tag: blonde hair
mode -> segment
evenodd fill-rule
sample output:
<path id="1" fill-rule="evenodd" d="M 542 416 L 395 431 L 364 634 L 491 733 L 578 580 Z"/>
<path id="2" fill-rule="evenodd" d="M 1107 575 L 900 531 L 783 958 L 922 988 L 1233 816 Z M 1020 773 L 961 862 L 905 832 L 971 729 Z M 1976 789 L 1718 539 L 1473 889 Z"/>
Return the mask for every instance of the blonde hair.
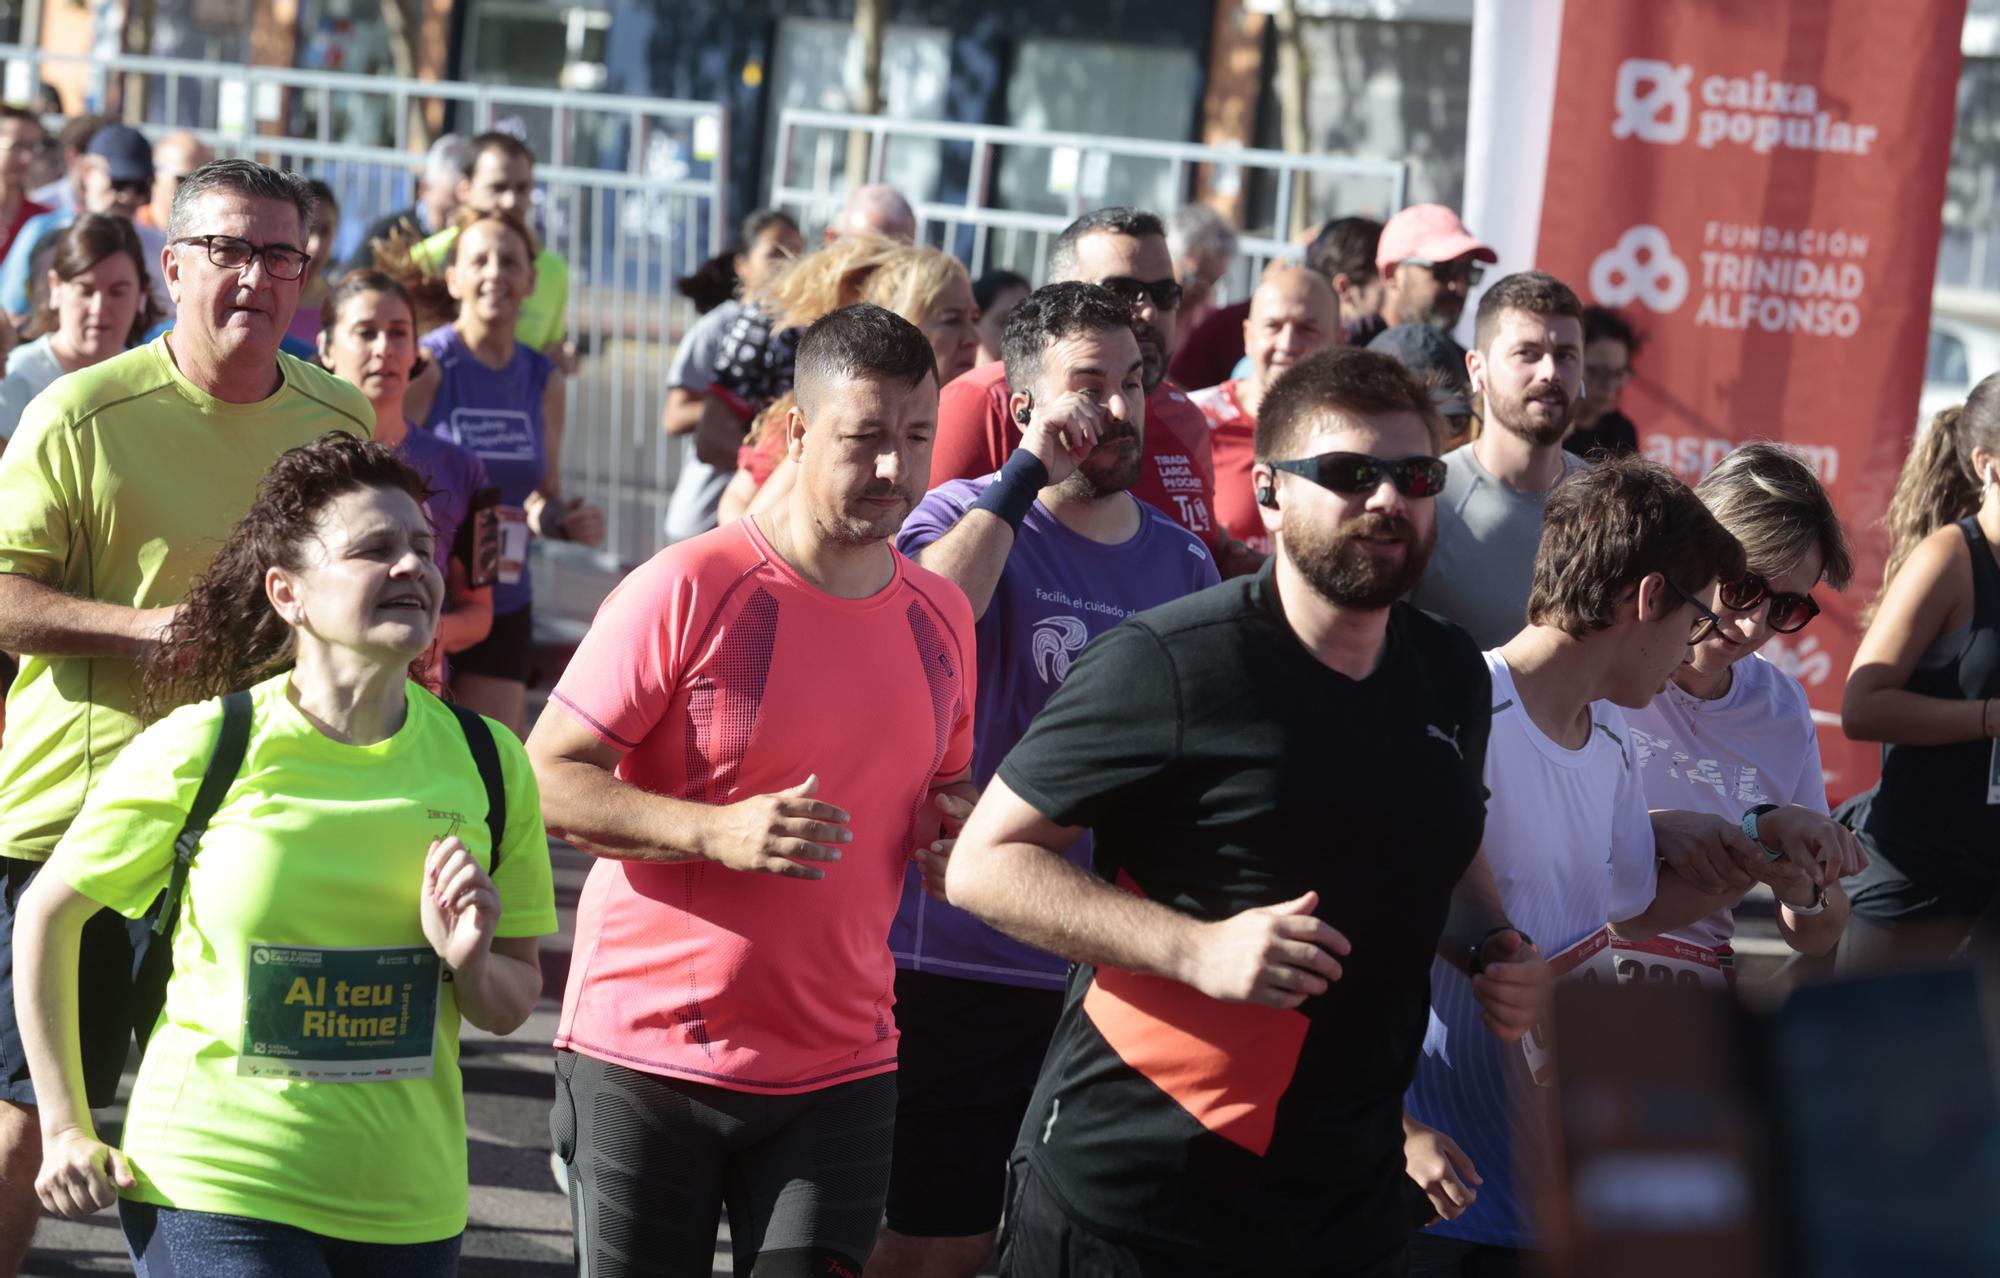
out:
<path id="1" fill-rule="evenodd" d="M 860 300 L 871 302 L 895 313 L 911 323 L 922 325 L 947 291 L 956 283 L 962 282 L 970 289 L 970 277 L 964 266 L 954 257 L 937 249 L 925 246 L 899 246 L 865 283 Z"/>
<path id="2" fill-rule="evenodd" d="M 970 282 L 965 267 L 950 255 L 928 246 L 913 246 L 871 235 L 847 236 L 795 262 L 761 294 L 767 307 L 776 307 L 780 327 L 808 324 L 843 306 L 868 301 L 920 326 L 955 280 Z M 794 401 L 789 390 L 759 411 L 746 436 L 746 445 L 755 446 L 784 419 Z M 801 270 L 810 263 L 818 263 L 812 270 Z"/>
<path id="3" fill-rule="evenodd" d="M 873 274 L 907 246 L 880 236 L 854 233 L 796 259 L 773 274 L 752 298 L 774 319 L 776 328 L 803 328 L 835 310 L 864 299 L 862 294 Z"/>
<path id="4" fill-rule="evenodd" d="M 1712 514 L 1742 543 L 1750 569 L 1767 577 L 1782 573 L 1817 545 L 1822 555 L 1822 574 L 1833 590 L 1845 590 L 1852 573 L 1852 559 L 1843 530 L 1827 492 L 1810 465 L 1797 452 L 1769 441 L 1754 441 L 1735 449 L 1695 487 Z"/>

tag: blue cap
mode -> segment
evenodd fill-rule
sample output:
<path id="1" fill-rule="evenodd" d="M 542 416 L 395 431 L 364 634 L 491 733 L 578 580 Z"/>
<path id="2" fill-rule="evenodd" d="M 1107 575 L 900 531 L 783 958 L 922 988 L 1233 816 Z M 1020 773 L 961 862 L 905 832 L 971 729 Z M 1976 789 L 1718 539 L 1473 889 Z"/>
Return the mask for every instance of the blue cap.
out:
<path id="1" fill-rule="evenodd" d="M 140 131 L 122 124 L 109 124 L 98 129 L 92 136 L 87 149 L 87 154 L 103 159 L 106 164 L 112 182 L 152 181 L 155 175 L 152 145 Z"/>

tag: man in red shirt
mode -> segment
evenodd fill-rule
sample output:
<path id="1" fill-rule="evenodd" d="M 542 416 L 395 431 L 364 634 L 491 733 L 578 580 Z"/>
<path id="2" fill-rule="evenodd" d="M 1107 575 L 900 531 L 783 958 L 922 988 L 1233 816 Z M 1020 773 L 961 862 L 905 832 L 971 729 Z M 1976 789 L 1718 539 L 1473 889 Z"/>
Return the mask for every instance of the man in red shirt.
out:
<path id="1" fill-rule="evenodd" d="M 1219 528 L 1214 517 L 1215 474 L 1206 420 L 1181 389 L 1167 380 L 1166 370 L 1173 351 L 1181 295 L 1162 222 L 1151 212 L 1115 205 L 1085 214 L 1060 233 L 1050 251 L 1049 282 L 1080 281 L 1104 286 L 1129 306 L 1143 361 L 1146 429 L 1142 473 L 1131 493 L 1188 529 L 1209 547 L 1224 577 L 1256 568 L 1262 558 Z M 931 488 L 952 480 L 977 478 L 996 472 L 1020 443 L 1023 427 L 1008 410 L 1009 389 L 1002 364 L 990 364 L 959 377 L 943 389 L 931 466 Z"/>
<path id="2" fill-rule="evenodd" d="M 1208 422 L 1216 477 L 1215 514 L 1226 531 L 1260 553 L 1268 554 L 1271 546 L 1254 498 L 1252 472 L 1257 411 L 1267 391 L 1280 375 L 1297 363 L 1340 342 L 1338 303 L 1333 289 L 1318 271 L 1304 266 L 1281 266 L 1270 269 L 1252 296 L 1243 332 L 1252 375 L 1193 392 L 1190 398 Z"/>
<path id="3" fill-rule="evenodd" d="M 34 202 L 29 196 L 29 177 L 35 156 L 45 137 L 42 125 L 31 112 L 12 105 L 0 105 L 0 257 L 4 257 L 23 224 L 32 217 L 50 211 L 48 206 Z"/>
<path id="4" fill-rule="evenodd" d="M 876 306 L 835 310 L 806 330 L 797 347 L 796 403 L 782 429 L 800 479 L 773 510 L 676 543 L 633 572 L 605 601 L 528 741 L 550 829 L 597 858 L 578 903 L 575 954 L 557 1036 L 556 1145 L 567 1171 L 581 1271 L 600 1276 L 707 1273 L 725 1204 L 739 1271 L 858 1275 L 872 1250 L 887 1192 L 896 1101 L 895 967 L 887 941 L 914 849 L 940 853 L 943 816 L 969 813 L 969 785 L 976 672 L 972 610 L 959 587 L 897 554 L 889 542 L 922 494 L 937 396 L 933 353 L 917 327 Z"/>

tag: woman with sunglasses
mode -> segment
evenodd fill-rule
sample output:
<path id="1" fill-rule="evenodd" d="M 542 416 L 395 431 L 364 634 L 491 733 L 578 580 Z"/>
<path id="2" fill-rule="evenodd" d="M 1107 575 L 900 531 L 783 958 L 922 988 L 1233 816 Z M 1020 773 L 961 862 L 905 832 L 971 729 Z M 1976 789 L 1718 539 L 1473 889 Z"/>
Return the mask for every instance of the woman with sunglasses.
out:
<path id="1" fill-rule="evenodd" d="M 1953 955 L 2000 892 L 2000 787 L 1993 786 L 2000 718 L 2000 534 L 2000 374 L 1980 381 L 1964 404 L 1939 413 L 1911 450 L 1888 510 L 1892 550 L 1870 624 L 1855 655 L 1842 707 L 1842 727 L 1851 739 L 1882 741 L 1882 776 L 1877 788 L 1845 804 L 1840 815 L 1857 831 L 1873 859 L 1868 871 L 1850 885 L 1855 915 L 1841 948 L 1842 965 L 1863 967 L 1940 961 Z"/>
<path id="2" fill-rule="evenodd" d="M 1700 831 L 1702 817 L 1720 817 L 1773 848 L 1795 843 L 1809 849 L 1820 868 L 1817 878 L 1788 861 L 1776 862 L 1778 923 L 1786 942 L 1803 953 L 1822 954 L 1832 950 L 1848 917 L 1848 904 L 1837 879 L 1865 861 L 1852 836 L 1829 816 L 1816 730 L 1803 686 L 1760 652 L 1777 635 L 1798 633 L 1820 612 L 1809 591 L 1822 582 L 1842 590 L 1852 574 L 1851 553 L 1829 497 L 1808 463 L 1780 445 L 1759 442 L 1736 449 L 1699 484 L 1695 492 L 1746 551 L 1747 574 L 1719 585 L 1695 632 L 1687 660 L 1646 708 L 1626 712 L 1634 754 L 1654 818 L 1659 850 L 1678 871 L 1711 893 L 1749 892 L 1753 876 Z M 1725 909 L 1686 929 L 1630 946 L 1617 941 L 1621 974 L 1723 985 L 1732 980 L 1733 911 Z"/>

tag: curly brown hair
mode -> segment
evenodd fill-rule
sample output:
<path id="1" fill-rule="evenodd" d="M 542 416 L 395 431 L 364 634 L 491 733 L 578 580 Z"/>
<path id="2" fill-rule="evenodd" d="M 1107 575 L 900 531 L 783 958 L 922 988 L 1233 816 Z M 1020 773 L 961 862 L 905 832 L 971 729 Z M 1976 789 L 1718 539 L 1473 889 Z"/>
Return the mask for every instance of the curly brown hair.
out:
<path id="1" fill-rule="evenodd" d="M 140 666 L 140 716 L 150 722 L 175 709 L 243 689 L 291 667 L 295 658 L 293 630 L 270 604 L 264 582 L 271 566 L 299 572 L 306 566 L 305 545 L 318 535 L 320 516 L 337 497 L 363 488 L 401 489 L 421 505 L 432 495 L 421 475 L 385 446 L 337 430 L 282 454 L 264 475 L 251 510 L 238 522 L 202 577 L 194 584 L 159 644 Z"/>

